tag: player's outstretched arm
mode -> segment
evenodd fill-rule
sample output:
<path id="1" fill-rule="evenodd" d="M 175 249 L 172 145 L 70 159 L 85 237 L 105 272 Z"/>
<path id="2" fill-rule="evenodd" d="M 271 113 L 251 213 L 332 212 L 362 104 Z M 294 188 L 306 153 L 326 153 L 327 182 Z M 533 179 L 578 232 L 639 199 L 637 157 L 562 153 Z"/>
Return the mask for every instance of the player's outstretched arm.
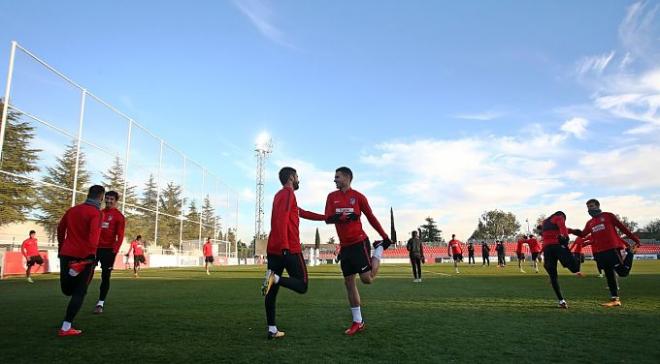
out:
<path id="1" fill-rule="evenodd" d="M 299 208 L 299 216 L 304 219 L 308 220 L 317 221 L 324 221 L 326 220 L 326 216 L 324 215 L 308 211 L 301 208 Z"/>

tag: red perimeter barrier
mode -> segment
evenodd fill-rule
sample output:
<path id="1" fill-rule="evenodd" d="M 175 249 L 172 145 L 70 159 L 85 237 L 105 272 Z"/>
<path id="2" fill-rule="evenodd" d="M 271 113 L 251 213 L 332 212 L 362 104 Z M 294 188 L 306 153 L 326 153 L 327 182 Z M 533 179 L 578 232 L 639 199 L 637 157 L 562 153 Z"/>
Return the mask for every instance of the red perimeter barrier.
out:
<path id="1" fill-rule="evenodd" d="M 6 252 L 3 257 L 2 266 L 2 270 L 0 274 L 0 279 L 7 275 L 24 275 L 26 268 L 26 261 L 21 252 Z M 49 264 L 48 253 L 45 251 L 40 251 L 39 253 L 45 263 L 41 266 L 35 264 L 32 268 L 32 274 L 40 274 L 49 272 Z"/>

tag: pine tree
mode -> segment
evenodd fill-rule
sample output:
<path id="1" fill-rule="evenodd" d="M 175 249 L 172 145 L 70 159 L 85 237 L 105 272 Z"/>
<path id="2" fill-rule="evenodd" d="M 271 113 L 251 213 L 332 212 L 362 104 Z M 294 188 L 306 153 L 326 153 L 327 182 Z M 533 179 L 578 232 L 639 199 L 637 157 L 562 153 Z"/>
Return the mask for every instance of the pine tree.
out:
<path id="1" fill-rule="evenodd" d="M 136 235 L 140 234 L 140 225 L 137 218 L 137 210 L 131 206 L 136 206 L 138 202 L 135 192 L 135 186 L 126 185 L 126 192 L 125 196 L 122 196 L 125 181 L 124 170 L 120 157 L 115 157 L 113 164 L 103 175 L 104 180 L 103 184 L 107 191 L 116 191 L 120 196 L 117 207 L 121 212 L 122 208 L 122 201 L 125 199 L 127 206 L 124 210 L 124 215 L 126 219 L 126 226 L 125 235 L 130 239 L 134 238 Z"/>
<path id="2" fill-rule="evenodd" d="M 134 235 L 141 235 L 144 242 L 153 242 L 154 238 L 156 215 L 155 210 L 156 210 L 158 194 L 158 187 L 153 174 L 150 174 L 145 185 L 141 196 L 138 200 L 137 205 L 141 208 L 137 208 L 130 224 L 135 227 Z M 135 237 L 132 235 L 131 239 Z"/>
<path id="3" fill-rule="evenodd" d="M 67 209 L 71 207 L 72 193 L 69 189 L 73 188 L 74 180 L 76 153 L 76 145 L 75 142 L 67 146 L 62 156 L 57 158 L 55 167 L 47 167 L 47 174 L 42 180 L 47 184 L 39 190 L 38 208 L 42 211 L 38 214 L 37 219 L 40 225 L 44 226 L 49 235 L 51 241 L 55 239 L 57 226 Z M 83 202 L 85 198 L 86 186 L 88 186 L 90 177 L 88 173 L 85 169 L 85 156 L 81 149 L 79 157 L 79 166 L 78 171 L 76 203 Z M 58 186 L 62 188 L 52 187 L 52 185 Z"/>
<path id="4" fill-rule="evenodd" d="M 190 204 L 188 207 L 188 212 L 186 215 L 186 220 L 184 223 L 183 240 L 199 240 L 199 226 L 200 214 L 198 211 L 194 200 L 191 200 Z M 201 239 L 206 239 L 206 237 L 211 235 L 203 235 Z"/>
<path id="5" fill-rule="evenodd" d="M 158 230 L 158 238 L 160 245 L 168 246 L 172 243 L 175 247 L 179 247 L 180 239 L 179 241 L 180 221 L 178 218 L 182 212 L 183 200 L 181 197 L 181 187 L 171 182 L 169 182 L 161 194 L 159 203 L 160 205 L 159 212 L 170 215 L 168 216 L 159 215 Z"/>
<path id="6" fill-rule="evenodd" d="M 424 224 L 420 227 L 421 229 L 421 239 L 424 241 L 429 242 L 429 245 L 437 245 L 437 243 L 441 243 L 445 240 L 439 235 L 443 232 L 437 227 L 437 224 L 432 217 L 427 217 Z"/>
<path id="7" fill-rule="evenodd" d="M 318 227 L 317 229 L 316 227 L 315 240 L 315 249 L 317 249 L 317 251 L 320 247 L 321 240 Z"/>
<path id="8" fill-rule="evenodd" d="M 8 112 L 4 143 L 0 163 L 0 170 L 20 176 L 26 176 L 38 170 L 37 164 L 39 149 L 30 149 L 30 143 L 34 136 L 34 127 L 28 123 L 20 121 L 20 114 L 13 112 Z M 36 190 L 33 182 L 27 179 L 0 172 L 0 226 L 8 223 L 25 221 L 34 204 L 36 196 Z M 4 104 L 0 100 L 0 113 Z"/>
<path id="9" fill-rule="evenodd" d="M 203 201 L 202 210 L 201 212 L 202 216 L 202 235 L 205 239 L 208 236 L 213 236 L 213 233 L 219 231 L 220 227 L 215 224 L 219 221 L 215 214 L 215 210 L 211 204 L 209 195 L 206 195 Z"/>

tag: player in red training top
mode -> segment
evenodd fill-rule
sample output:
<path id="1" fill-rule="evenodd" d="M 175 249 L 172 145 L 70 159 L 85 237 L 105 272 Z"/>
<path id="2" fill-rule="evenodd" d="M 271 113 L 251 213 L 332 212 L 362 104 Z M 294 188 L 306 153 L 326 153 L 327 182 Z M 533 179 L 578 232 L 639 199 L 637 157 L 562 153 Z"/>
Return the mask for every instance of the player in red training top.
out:
<path id="1" fill-rule="evenodd" d="M 530 234 L 526 242 L 530 250 L 532 263 L 532 266 L 535 271 L 535 273 L 539 273 L 538 264 L 540 261 L 541 245 L 535 237 L 534 235 Z"/>
<path id="2" fill-rule="evenodd" d="M 60 221 L 57 229 L 58 253 L 60 260 L 60 277 L 61 289 L 64 294 L 71 297 L 68 305 L 62 326 L 58 333 L 59 336 L 76 336 L 81 334 L 82 330 L 77 330 L 72 327 L 72 322 L 82 305 L 90 282 L 93 276 L 95 256 L 100 235 L 103 216 L 100 205 L 106 191 L 103 186 L 95 185 L 90 188 L 85 202 L 68 209 Z"/>
<path id="3" fill-rule="evenodd" d="M 212 265 L 214 261 L 212 245 L 210 236 L 209 238 L 208 236 L 206 242 L 203 246 L 203 252 L 205 263 L 206 274 L 210 276 L 209 265 Z"/>
<path id="4" fill-rule="evenodd" d="M 36 238 L 36 233 L 33 229 L 29 233 L 29 238 L 23 241 L 21 247 L 21 251 L 26 261 L 26 278 L 29 283 L 35 283 L 31 277 L 31 271 L 32 267 L 36 264 L 42 266 L 44 262 L 38 251 L 38 242 Z"/>
<path id="5" fill-rule="evenodd" d="M 525 273 L 522 266 L 524 262 L 525 258 L 524 250 L 523 249 L 523 245 L 526 244 L 526 240 L 524 235 L 520 236 L 517 242 L 516 249 L 516 254 L 518 262 L 519 271 L 522 273 Z"/>
<path id="6" fill-rule="evenodd" d="M 587 203 L 588 213 L 592 217 L 586 224 L 580 235 L 584 238 L 591 233 L 591 241 L 592 251 L 599 267 L 604 271 L 608 284 L 611 296 L 609 301 L 602 305 L 606 307 L 615 307 L 622 306 L 618 294 L 618 288 L 615 273 L 620 277 L 627 277 L 632 267 L 635 249 L 640 245 L 639 239 L 613 214 L 609 212 L 603 212 L 600 208 L 600 202 L 595 199 L 590 199 Z M 621 239 L 617 231 L 617 229 L 624 234 L 636 244 L 633 246 Z M 625 257 L 621 254 L 624 249 L 626 253 Z"/>
<path id="7" fill-rule="evenodd" d="M 559 307 L 566 309 L 568 306 L 561 292 L 558 281 L 557 262 L 560 262 L 566 268 L 575 273 L 579 273 L 579 267 L 573 256 L 568 248 L 569 239 L 568 234 L 571 233 L 578 234 L 579 230 L 568 229 L 565 224 L 566 216 L 562 211 L 558 211 L 543 221 L 542 226 L 544 261 L 544 267 L 550 278 L 551 284 L 559 302 Z"/>
<path id="8" fill-rule="evenodd" d="M 459 240 L 455 239 L 455 234 L 452 234 L 452 239 L 448 243 L 447 248 L 448 252 L 448 256 L 453 259 L 455 271 L 456 274 L 459 274 L 458 263 L 463 260 L 462 252 L 463 254 L 462 244 Z"/>
<path id="9" fill-rule="evenodd" d="M 284 332 L 278 330 L 276 323 L 276 299 L 280 286 L 287 288 L 301 294 L 306 293 L 308 288 L 308 276 L 299 235 L 299 222 L 300 218 L 317 221 L 324 221 L 326 216 L 304 210 L 298 207 L 294 191 L 299 189 L 299 180 L 296 170 L 290 167 L 284 167 L 279 172 L 279 179 L 283 187 L 274 197 L 271 219 L 271 231 L 269 235 L 267 246 L 267 260 L 268 268 L 262 289 L 262 293 L 265 297 L 265 306 L 268 329 L 267 338 L 272 339 L 281 338 L 285 336 Z M 288 277 L 282 277 L 283 270 L 287 271 Z"/>
<path id="10" fill-rule="evenodd" d="M 125 219 L 122 213 L 116 208 L 119 198 L 119 194 L 114 191 L 108 191 L 105 195 L 105 208 L 103 211 L 103 219 L 101 227 L 101 233 L 96 255 L 96 266 L 100 263 L 102 271 L 99 299 L 94 310 L 95 315 L 103 313 L 105 301 L 110 288 L 110 280 L 115 260 L 116 255 L 124 239 Z"/>
<path id="11" fill-rule="evenodd" d="M 134 277 L 138 277 L 138 273 L 140 269 L 140 263 L 146 263 L 146 259 L 144 253 L 144 247 L 141 235 L 137 235 L 136 239 L 130 243 L 129 251 L 125 254 L 126 258 L 130 256 L 131 250 L 133 253 L 133 260 L 134 264 L 133 267 L 134 273 Z"/>
<path id="12" fill-rule="evenodd" d="M 581 237 L 577 237 L 576 239 L 570 247 L 570 251 L 571 251 L 577 263 L 579 269 L 581 272 L 581 264 L 584 263 L 584 259 L 583 248 L 586 246 L 591 244 L 589 240 L 586 238 Z"/>
<path id="13" fill-rule="evenodd" d="M 344 332 L 351 336 L 365 328 L 361 313 L 361 302 L 355 278 L 359 274 L 360 280 L 365 284 L 371 284 L 376 277 L 384 250 L 388 248 L 392 243 L 373 213 L 365 196 L 351 188 L 351 183 L 353 179 L 353 172 L 347 167 L 341 167 L 336 170 L 334 181 L 338 190 L 333 192 L 328 195 L 325 209 L 326 223 L 334 224 L 340 241 L 341 250 L 339 254 L 344 281 L 352 314 L 352 326 Z M 367 235 L 363 230 L 360 219 L 363 213 L 366 217 L 370 224 L 379 234 L 383 240 L 374 242 L 374 255 L 370 256 L 371 247 Z"/>

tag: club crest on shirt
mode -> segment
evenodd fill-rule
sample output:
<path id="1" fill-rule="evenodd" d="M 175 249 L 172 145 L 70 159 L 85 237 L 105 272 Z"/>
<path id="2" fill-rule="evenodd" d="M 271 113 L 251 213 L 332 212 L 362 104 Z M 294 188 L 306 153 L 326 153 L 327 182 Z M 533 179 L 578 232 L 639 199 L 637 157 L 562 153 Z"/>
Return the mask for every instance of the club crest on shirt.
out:
<path id="1" fill-rule="evenodd" d="M 113 217 L 112 215 L 109 215 L 107 219 L 108 221 L 112 221 Z"/>
<path id="2" fill-rule="evenodd" d="M 356 200 L 353 196 L 352 198 L 350 198 L 349 202 L 352 206 L 353 205 L 356 203 Z"/>
<path id="3" fill-rule="evenodd" d="M 604 217 L 601 217 L 600 220 L 601 222 L 605 222 L 605 221 Z"/>

